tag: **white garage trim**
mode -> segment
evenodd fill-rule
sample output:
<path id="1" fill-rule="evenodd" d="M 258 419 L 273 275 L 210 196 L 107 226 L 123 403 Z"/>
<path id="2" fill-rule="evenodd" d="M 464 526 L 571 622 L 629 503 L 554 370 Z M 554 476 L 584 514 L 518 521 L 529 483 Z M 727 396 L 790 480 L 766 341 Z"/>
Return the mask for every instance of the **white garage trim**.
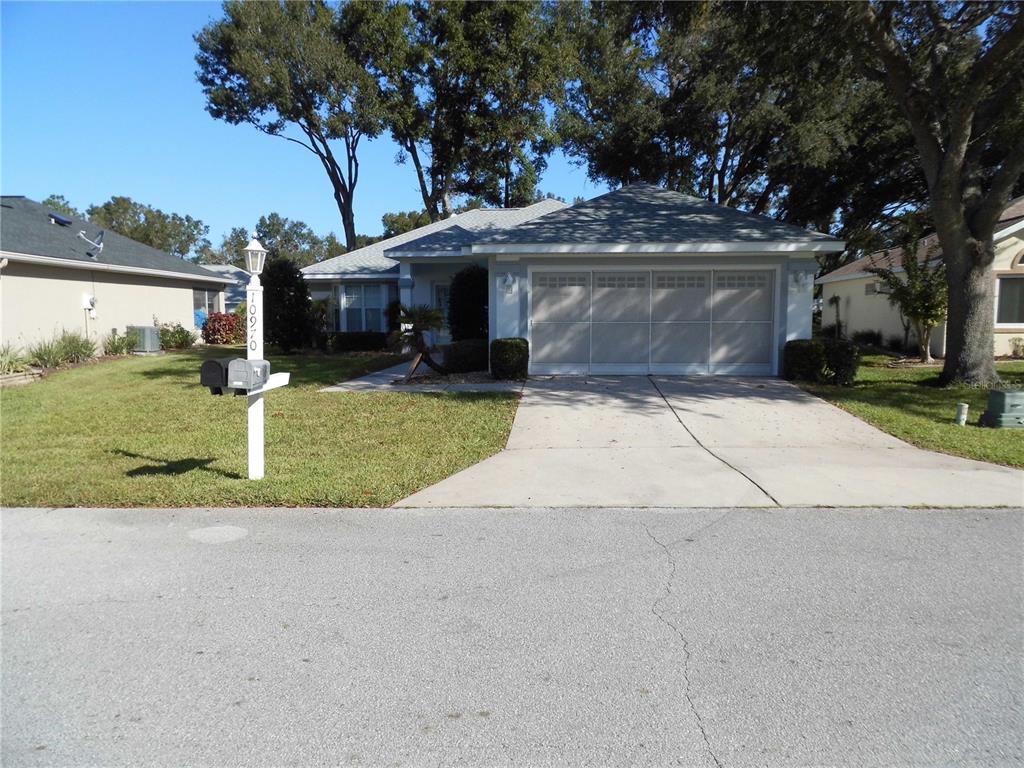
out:
<path id="1" fill-rule="evenodd" d="M 707 264 L 666 265 L 656 264 L 632 264 L 624 263 L 593 265 L 528 265 L 526 272 L 526 336 L 530 344 L 529 373 L 541 375 L 578 375 L 607 373 L 640 375 L 651 373 L 682 375 L 778 375 L 779 364 L 780 299 L 782 284 L 782 265 L 770 265 L 751 263 L 721 265 Z M 690 364 L 654 363 L 652 337 L 654 332 L 653 305 L 654 276 L 655 272 L 703 272 L 709 274 L 711 280 L 708 324 L 709 346 L 707 363 Z M 721 272 L 752 272 L 771 273 L 773 282 L 771 296 L 771 320 L 736 321 L 751 325 L 769 325 L 770 361 L 767 372 L 764 364 L 714 363 L 714 295 L 717 277 Z M 593 304 L 595 275 L 604 272 L 647 272 L 648 300 L 648 360 L 646 364 L 615 363 L 593 363 Z M 534 274 L 543 272 L 585 273 L 589 275 L 589 289 L 587 318 L 589 338 L 589 363 L 534 363 Z M 611 325 L 620 321 L 604 321 L 600 323 Z M 622 324 L 634 324 L 638 321 L 621 321 Z"/>

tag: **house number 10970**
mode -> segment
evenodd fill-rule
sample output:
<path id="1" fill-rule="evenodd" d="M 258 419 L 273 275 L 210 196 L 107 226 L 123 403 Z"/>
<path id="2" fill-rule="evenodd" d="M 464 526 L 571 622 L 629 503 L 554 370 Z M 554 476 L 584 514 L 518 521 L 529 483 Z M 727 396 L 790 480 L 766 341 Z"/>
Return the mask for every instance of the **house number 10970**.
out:
<path id="1" fill-rule="evenodd" d="M 256 305 L 250 304 L 248 313 L 249 315 L 249 349 L 255 351 L 257 347 L 256 333 L 258 324 L 257 309 Z"/>

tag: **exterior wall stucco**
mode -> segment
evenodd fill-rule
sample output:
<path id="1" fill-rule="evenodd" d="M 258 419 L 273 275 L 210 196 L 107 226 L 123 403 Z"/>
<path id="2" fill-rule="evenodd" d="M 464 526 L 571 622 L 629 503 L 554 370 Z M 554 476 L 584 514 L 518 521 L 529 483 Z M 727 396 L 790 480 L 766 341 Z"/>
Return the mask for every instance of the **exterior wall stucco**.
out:
<path id="1" fill-rule="evenodd" d="M 834 309 L 827 303 L 832 296 L 839 296 L 841 318 L 849 333 L 860 331 L 881 331 L 886 339 L 893 335 L 902 338 L 903 330 L 897 309 L 890 304 L 886 294 L 865 294 L 866 286 L 878 280 L 869 276 L 823 284 L 823 323 L 834 323 Z M 1001 275 L 1024 275 L 1024 265 L 1019 263 L 1024 249 L 1024 238 L 1014 235 L 1002 240 L 996 244 L 993 274 L 994 281 Z M 994 351 L 997 356 L 1011 354 L 1010 338 L 1024 336 L 1024 326 L 1007 328 L 994 328 Z M 931 342 L 932 354 L 940 357 L 945 355 L 945 325 L 941 325 L 933 331 Z M 911 344 L 914 337 L 911 332 Z"/>
<path id="2" fill-rule="evenodd" d="M 83 332 L 98 341 L 115 328 L 122 334 L 128 325 L 152 325 L 154 316 L 162 323 L 176 322 L 191 330 L 194 325 L 192 288 L 202 288 L 222 292 L 221 284 L 107 272 L 61 268 L 10 261 L 0 274 L 0 341 L 22 349 L 58 334 L 63 330 Z M 83 303 L 83 295 L 96 297 L 95 319 L 89 318 Z"/>

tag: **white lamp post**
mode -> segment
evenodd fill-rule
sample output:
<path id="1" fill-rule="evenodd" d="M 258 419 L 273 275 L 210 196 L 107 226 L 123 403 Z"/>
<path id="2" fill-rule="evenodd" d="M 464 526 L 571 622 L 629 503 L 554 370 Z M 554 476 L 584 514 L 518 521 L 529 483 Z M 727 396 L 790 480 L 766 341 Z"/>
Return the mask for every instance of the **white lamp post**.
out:
<path id="1" fill-rule="evenodd" d="M 267 251 L 258 241 L 255 232 L 244 250 L 246 267 L 251 276 L 246 290 L 247 340 L 247 360 L 262 360 L 264 347 L 263 330 L 263 290 L 259 278 L 264 266 Z M 248 430 L 248 475 L 250 480 L 263 479 L 265 470 L 264 453 L 264 413 L 263 392 L 258 392 L 247 396 Z"/>

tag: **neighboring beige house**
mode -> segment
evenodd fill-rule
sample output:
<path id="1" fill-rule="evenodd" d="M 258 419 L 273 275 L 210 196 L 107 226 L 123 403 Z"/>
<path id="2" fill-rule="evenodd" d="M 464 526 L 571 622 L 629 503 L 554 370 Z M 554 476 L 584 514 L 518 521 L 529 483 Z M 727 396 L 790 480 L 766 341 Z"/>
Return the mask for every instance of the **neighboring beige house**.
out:
<path id="1" fill-rule="evenodd" d="M 221 310 L 223 288 L 234 280 L 107 230 L 102 237 L 102 248 L 97 247 L 100 227 L 83 220 L 66 217 L 24 197 L 4 196 L 0 200 L 0 343 L 23 349 L 66 330 L 85 333 L 97 341 L 114 329 L 123 334 L 128 325 L 152 325 L 155 317 L 160 323 L 177 322 L 187 328 L 196 328 L 206 313 Z"/>
<path id="2" fill-rule="evenodd" d="M 839 296 L 840 317 L 847 334 L 863 331 L 881 331 L 885 340 L 895 337 L 902 339 L 904 331 L 898 310 L 892 306 L 882 284 L 877 277 L 866 272 L 868 267 L 884 267 L 902 264 L 903 253 L 901 248 L 877 252 L 832 271 L 815 281 L 823 288 L 823 324 L 833 323 L 835 309 L 828 303 L 832 296 Z M 1003 212 L 994 234 L 995 256 L 992 278 L 995 282 L 994 352 L 998 357 L 1012 353 L 1011 339 L 1024 336 L 1024 197 L 1013 200 Z M 934 356 L 942 357 L 945 353 L 945 324 L 933 330 L 930 347 Z M 941 257 L 941 250 L 933 250 L 938 239 L 933 233 L 921 241 L 918 258 L 923 259 L 930 252 Z M 911 332 L 911 345 L 916 337 Z"/>

